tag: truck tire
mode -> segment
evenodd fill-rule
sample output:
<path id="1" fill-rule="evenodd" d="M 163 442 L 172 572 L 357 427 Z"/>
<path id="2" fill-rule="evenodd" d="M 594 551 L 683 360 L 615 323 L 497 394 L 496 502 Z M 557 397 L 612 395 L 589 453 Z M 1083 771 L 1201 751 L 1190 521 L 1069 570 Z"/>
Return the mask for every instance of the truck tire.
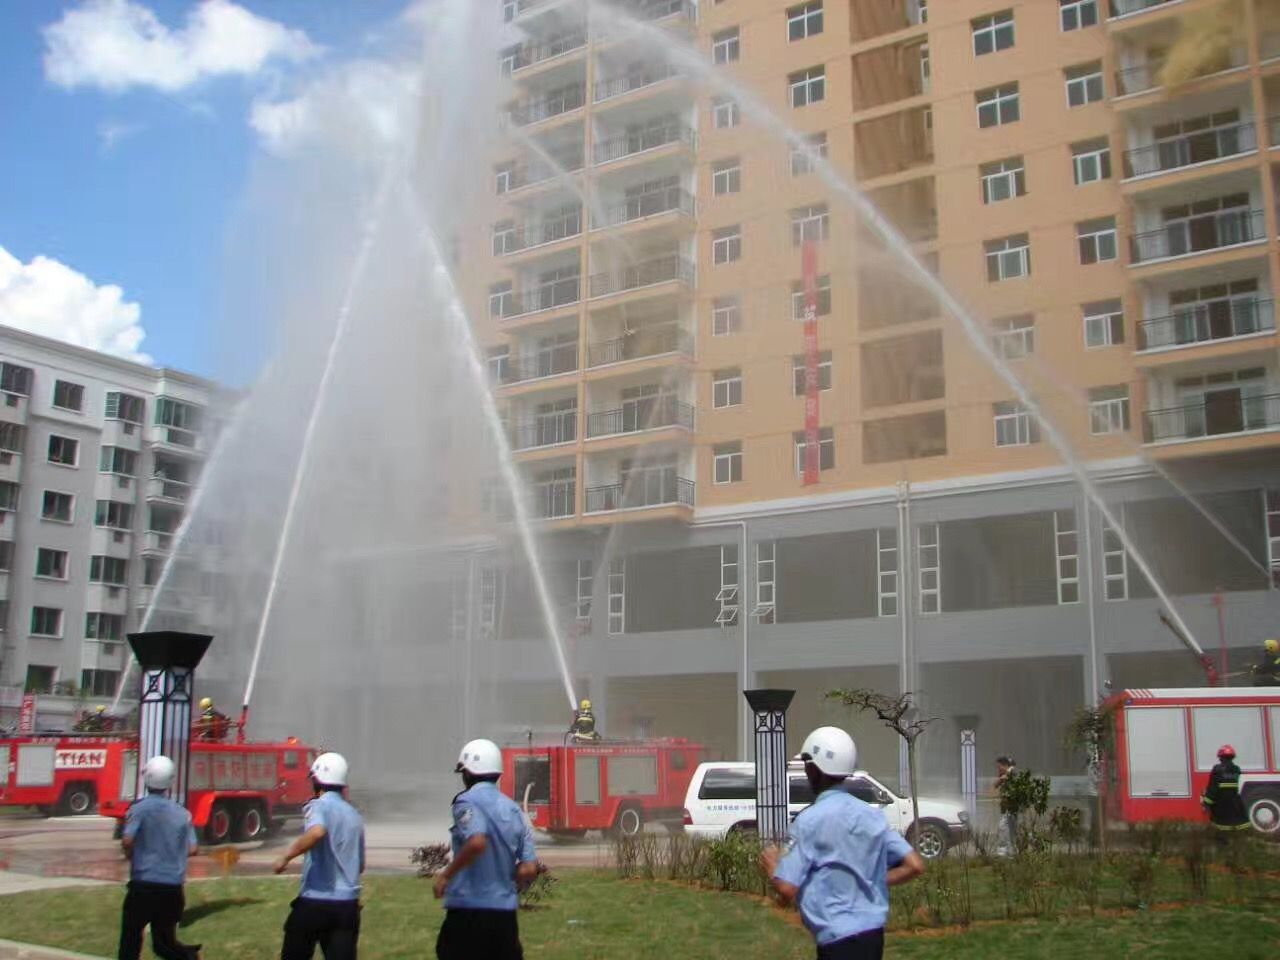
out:
<path id="1" fill-rule="evenodd" d="M 260 840 L 266 835 L 268 827 L 261 803 L 254 801 L 249 801 L 241 806 L 236 818 L 235 839 L 241 842 Z"/>
<path id="2" fill-rule="evenodd" d="M 642 811 L 636 807 L 627 806 L 621 809 L 618 814 L 613 829 L 614 835 L 622 837 L 633 837 L 639 835 L 643 830 L 644 820 Z"/>
<path id="3" fill-rule="evenodd" d="M 1268 839 L 1280 839 L 1280 794 L 1267 793 L 1253 795 L 1246 801 L 1250 822 L 1254 830 Z"/>
<path id="4" fill-rule="evenodd" d="M 64 789 L 58 805 L 58 813 L 62 815 L 82 816 L 93 812 L 96 799 L 95 792 L 93 785 L 88 783 L 70 783 Z"/>
<path id="5" fill-rule="evenodd" d="M 941 858 L 947 851 L 949 844 L 948 830 L 944 825 L 934 821 L 922 821 L 918 829 L 913 826 L 908 832 L 908 838 L 922 858 L 927 861 Z"/>
<path id="6" fill-rule="evenodd" d="M 205 841 L 211 845 L 223 844 L 229 840 L 232 832 L 234 820 L 230 805 L 225 801 L 218 801 L 213 806 L 207 823 L 204 828 Z"/>

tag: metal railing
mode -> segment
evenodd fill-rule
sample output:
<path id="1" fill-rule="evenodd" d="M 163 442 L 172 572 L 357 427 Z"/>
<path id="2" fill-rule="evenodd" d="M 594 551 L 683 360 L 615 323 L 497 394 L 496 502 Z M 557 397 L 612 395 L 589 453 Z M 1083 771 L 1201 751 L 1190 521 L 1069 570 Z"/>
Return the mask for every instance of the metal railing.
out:
<path id="1" fill-rule="evenodd" d="M 580 277 L 575 276 L 542 284 L 529 290 L 518 293 L 511 292 L 491 300 L 491 314 L 502 319 L 509 319 L 573 304 L 580 300 L 581 288 Z"/>
<path id="2" fill-rule="evenodd" d="M 602 211 L 603 217 L 593 218 L 593 227 L 597 229 L 621 225 L 670 212 L 680 212 L 693 217 L 696 211 L 696 201 L 692 194 L 679 187 L 671 187 L 629 197 L 619 204 L 610 205 Z"/>
<path id="3" fill-rule="evenodd" d="M 577 439 L 578 411 L 575 409 L 547 414 L 541 414 L 530 420 L 511 423 L 508 428 L 512 449 L 517 450 L 526 450 L 572 442 Z"/>
<path id="4" fill-rule="evenodd" d="M 191 494 L 192 484 L 158 475 L 153 475 L 147 480 L 146 496 L 154 498 L 160 498 L 186 502 Z"/>
<path id="5" fill-rule="evenodd" d="M 574 341 L 541 349 L 534 353 L 523 356 L 512 357 L 507 365 L 502 378 L 503 383 L 511 384 L 573 372 L 578 369 L 578 342 Z"/>
<path id="6" fill-rule="evenodd" d="M 1172 2 L 1172 0 L 1111 0 L 1113 12 L 1112 17 L 1119 17 L 1139 12 Z"/>
<path id="7" fill-rule="evenodd" d="M 1121 96 L 1153 90 L 1165 85 L 1165 79 L 1161 75 L 1168 58 L 1164 56 L 1149 57 L 1142 63 L 1116 71 L 1115 75 L 1117 95 Z M 1234 46 L 1225 52 L 1224 59 L 1211 62 L 1193 76 L 1184 78 L 1180 82 L 1185 82 L 1206 77 L 1245 65 L 1248 59 L 1248 50 L 1242 46 Z"/>
<path id="8" fill-rule="evenodd" d="M 589 413 L 587 419 L 587 437 L 591 439 L 608 436 L 620 435 L 674 426 L 693 431 L 695 420 L 695 407 L 671 395 L 656 395 L 623 402 L 623 407 Z"/>
<path id="9" fill-rule="evenodd" d="M 693 262 L 677 255 L 669 255 L 628 266 L 617 272 L 612 273 L 604 272 L 592 275 L 589 281 L 589 296 L 595 298 L 673 281 L 679 281 L 690 284 L 694 283 L 695 269 Z"/>
<path id="10" fill-rule="evenodd" d="M 515 52 L 509 63 L 513 73 L 584 47 L 587 42 L 587 32 L 580 29 L 557 35 L 543 42 L 534 44 L 522 44 Z"/>
<path id="11" fill-rule="evenodd" d="M 693 339 L 689 332 L 673 324 L 636 329 L 625 336 L 588 344 L 588 366 L 592 367 L 673 353 L 680 353 L 691 356 L 693 352 Z"/>
<path id="12" fill-rule="evenodd" d="M 535 516 L 540 519 L 554 519 L 572 517 L 575 513 L 576 480 L 556 480 L 532 484 L 531 505 Z"/>
<path id="13" fill-rule="evenodd" d="M 1253 152 L 1257 149 L 1256 127 L 1251 121 L 1190 133 L 1151 145 L 1126 151 L 1124 156 L 1126 177 L 1144 176 Z"/>
<path id="14" fill-rule="evenodd" d="M 593 158 L 596 165 L 607 163 L 672 144 L 684 144 L 695 148 L 697 139 L 695 130 L 680 123 L 672 122 L 629 132 L 620 136 L 598 142 L 594 145 Z"/>
<path id="15" fill-rule="evenodd" d="M 1138 351 L 1145 351 L 1240 337 L 1275 329 L 1273 300 L 1253 297 L 1230 297 L 1191 304 L 1170 315 L 1140 321 L 1138 325 Z"/>
<path id="16" fill-rule="evenodd" d="M 672 468 L 647 470 L 634 470 L 620 483 L 592 486 L 586 489 L 585 513 L 595 513 L 667 505 L 680 505 L 693 506 L 695 501 L 695 481 L 676 476 Z"/>
<path id="17" fill-rule="evenodd" d="M 660 64 L 643 70 L 630 72 L 605 79 L 595 83 L 593 93 L 593 102 L 600 103 L 646 87 L 651 86 L 680 75 L 680 71 L 667 64 Z"/>
<path id="18" fill-rule="evenodd" d="M 518 16 L 528 12 L 543 8 L 564 4 L 566 0 L 516 0 L 516 5 L 515 14 Z"/>
<path id="19" fill-rule="evenodd" d="M 1170 222 L 1158 230 L 1136 234 L 1131 237 L 1131 259 L 1134 264 L 1233 246 L 1262 239 L 1266 236 L 1263 211 L 1244 208 L 1234 208 Z"/>
<path id="20" fill-rule="evenodd" d="M 583 152 L 580 146 L 574 151 L 558 154 L 549 154 L 550 158 L 560 169 L 539 158 L 532 159 L 516 166 L 506 173 L 505 190 L 499 180 L 498 194 L 510 193 L 525 187 L 549 181 L 564 173 L 574 173 L 583 169 L 585 164 Z"/>
<path id="21" fill-rule="evenodd" d="M 507 115 L 511 124 L 518 126 L 525 126 L 555 117 L 580 108 L 585 104 L 585 84 L 578 82 L 553 91 L 545 95 L 514 104 L 510 108 Z"/>
<path id="22" fill-rule="evenodd" d="M 1246 396 L 1238 393 L 1233 397 L 1228 393 L 1225 398 L 1208 401 L 1197 401 L 1174 407 L 1147 411 L 1144 420 L 1144 439 L 1146 443 L 1157 443 L 1175 440 L 1195 439 L 1271 429 L 1280 427 L 1280 394 Z"/>
<path id="23" fill-rule="evenodd" d="M 692 22 L 697 22 L 697 6 L 690 0 L 630 0 L 625 5 L 628 13 L 637 20 L 652 21 L 672 16 L 680 15 Z"/>
<path id="24" fill-rule="evenodd" d="M 556 217 L 525 224 L 518 224 L 507 230 L 493 232 L 493 251 L 495 255 L 509 255 L 540 246 L 582 235 L 582 212 L 579 208 Z"/>

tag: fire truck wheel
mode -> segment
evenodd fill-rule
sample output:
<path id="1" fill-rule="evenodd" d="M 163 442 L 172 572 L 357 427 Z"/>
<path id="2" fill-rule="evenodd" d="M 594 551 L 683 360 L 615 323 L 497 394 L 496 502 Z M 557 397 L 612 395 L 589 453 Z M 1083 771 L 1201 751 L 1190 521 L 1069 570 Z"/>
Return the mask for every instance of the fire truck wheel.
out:
<path id="1" fill-rule="evenodd" d="M 89 784 L 78 783 L 67 785 L 62 794 L 59 805 L 59 812 L 65 815 L 71 815 L 78 816 L 87 814 L 92 812 L 95 801 L 94 788 Z"/>
<path id="2" fill-rule="evenodd" d="M 240 810 L 236 826 L 236 841 L 251 841 L 261 839 L 267 832 L 266 821 L 260 804 L 253 802 L 249 802 Z"/>
<path id="3" fill-rule="evenodd" d="M 225 843 L 230 839 L 233 823 L 233 819 L 229 805 L 222 801 L 218 801 L 213 807 L 204 830 L 206 842 L 212 845 Z"/>
<path id="4" fill-rule="evenodd" d="M 1265 836 L 1272 839 L 1280 839 L 1280 795 L 1261 795 L 1251 800 L 1249 807 L 1249 815 L 1251 824 L 1256 831 Z"/>
<path id="5" fill-rule="evenodd" d="M 634 807 L 625 807 L 619 812 L 614 827 L 615 834 L 624 837 L 635 837 L 643 831 L 643 816 L 641 811 Z"/>

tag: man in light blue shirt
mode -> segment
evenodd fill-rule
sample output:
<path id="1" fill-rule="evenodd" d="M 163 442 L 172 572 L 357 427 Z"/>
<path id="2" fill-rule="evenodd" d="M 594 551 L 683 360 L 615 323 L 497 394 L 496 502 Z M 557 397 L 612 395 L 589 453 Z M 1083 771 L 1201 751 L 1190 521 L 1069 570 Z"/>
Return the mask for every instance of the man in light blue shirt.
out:
<path id="1" fill-rule="evenodd" d="M 310 772 L 316 797 L 306 806 L 304 832 L 275 864 L 275 873 L 282 873 L 290 861 L 305 854 L 299 896 L 291 903 L 291 911 L 285 925 L 281 960 L 310 960 L 318 944 L 326 960 L 356 960 L 359 931 L 359 911 L 360 877 L 365 867 L 365 838 L 362 818 L 343 796 L 348 780 L 348 766 L 341 754 L 324 753 L 313 762 Z"/>
<path id="2" fill-rule="evenodd" d="M 447 913 L 436 946 L 438 960 L 522 960 L 523 954 L 518 931 L 518 886 L 532 881 L 537 875 L 536 853 L 531 827 L 519 806 L 499 791 L 497 784 L 502 772 L 501 750 L 490 740 L 473 740 L 464 747 L 455 770 L 461 774 L 466 788 L 453 801 L 452 860 L 436 878 L 433 889 L 436 899 L 443 898 Z"/>
<path id="3" fill-rule="evenodd" d="M 888 887 L 911 880 L 924 872 L 924 861 L 900 835 L 890 828 L 882 812 L 845 792 L 840 786 L 856 768 L 856 745 L 846 732 L 831 726 L 815 730 L 804 742 L 805 771 L 817 800 L 795 818 L 786 854 L 769 847 L 761 860 L 782 900 L 797 903 L 806 926 L 816 939 L 818 960 L 878 960 L 883 956 L 884 928 L 889 912 Z"/>

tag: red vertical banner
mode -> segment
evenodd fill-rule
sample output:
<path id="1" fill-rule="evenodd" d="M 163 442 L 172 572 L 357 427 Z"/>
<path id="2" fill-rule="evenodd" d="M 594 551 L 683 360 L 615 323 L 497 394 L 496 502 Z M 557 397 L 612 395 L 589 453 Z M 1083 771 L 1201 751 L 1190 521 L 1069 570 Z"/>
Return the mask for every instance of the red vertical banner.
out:
<path id="1" fill-rule="evenodd" d="M 811 485 L 819 482 L 820 460 L 819 393 L 819 352 L 817 322 L 818 309 L 817 268 L 817 248 L 815 240 L 806 240 L 802 246 L 802 277 L 804 296 L 805 390 L 805 454 L 803 468 L 803 485 Z"/>
<path id="2" fill-rule="evenodd" d="M 23 695 L 20 712 L 18 728 L 18 734 L 31 734 L 35 733 L 36 709 L 36 694 L 27 693 Z"/>

